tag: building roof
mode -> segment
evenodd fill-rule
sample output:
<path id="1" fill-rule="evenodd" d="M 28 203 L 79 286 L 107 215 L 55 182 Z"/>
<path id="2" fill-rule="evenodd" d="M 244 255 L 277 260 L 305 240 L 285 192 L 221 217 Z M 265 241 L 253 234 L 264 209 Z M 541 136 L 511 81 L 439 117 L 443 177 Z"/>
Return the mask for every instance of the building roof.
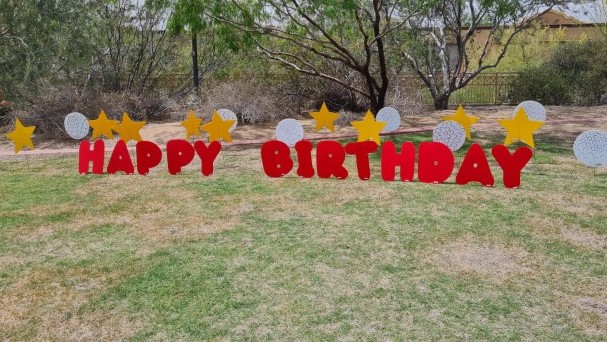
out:
<path id="1" fill-rule="evenodd" d="M 534 19 L 534 22 L 538 22 L 543 26 L 578 26 L 585 23 L 571 16 L 569 16 L 562 12 L 553 9 L 541 15 Z"/>
<path id="2" fill-rule="evenodd" d="M 601 23 L 590 23 L 582 21 L 574 17 L 557 10 L 551 9 L 545 13 L 533 19 L 533 22 L 539 22 L 542 27 L 549 27 L 553 28 L 566 27 L 593 27 L 597 25 L 601 25 Z M 478 30 L 488 30 L 492 29 L 492 26 L 479 25 L 475 28 Z M 462 27 L 462 29 L 468 29 L 468 27 Z"/>

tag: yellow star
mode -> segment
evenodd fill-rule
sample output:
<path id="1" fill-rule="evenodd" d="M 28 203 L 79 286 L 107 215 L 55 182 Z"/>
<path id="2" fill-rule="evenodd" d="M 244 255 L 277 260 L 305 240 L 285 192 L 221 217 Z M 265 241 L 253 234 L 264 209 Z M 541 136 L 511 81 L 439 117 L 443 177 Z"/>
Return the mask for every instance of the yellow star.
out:
<path id="1" fill-rule="evenodd" d="M 27 147 L 30 149 L 34 149 L 34 145 L 31 139 L 31 137 L 36 127 L 34 126 L 24 126 L 18 118 L 16 118 L 15 129 L 11 132 L 6 135 L 8 139 L 13 141 L 16 155 L 23 147 Z"/>
<path id="2" fill-rule="evenodd" d="M 358 132 L 358 142 L 370 140 L 376 142 L 379 146 L 380 142 L 379 133 L 384 128 L 387 123 L 385 122 L 377 122 L 374 117 L 370 110 L 369 110 L 362 121 L 354 121 L 350 123 Z"/>
<path id="3" fill-rule="evenodd" d="M 442 119 L 446 121 L 449 120 L 454 121 L 460 124 L 465 130 L 467 139 L 471 141 L 471 136 L 470 127 L 480 119 L 478 117 L 471 115 L 467 115 L 464 110 L 463 106 L 460 105 L 456 111 L 454 115 L 444 116 Z"/>
<path id="4" fill-rule="evenodd" d="M 92 139 L 96 139 L 99 137 L 104 136 L 110 139 L 113 139 L 113 135 L 112 128 L 119 124 L 119 120 L 112 120 L 108 119 L 106 113 L 102 109 L 97 119 L 93 120 L 89 120 L 89 125 L 93 130 L 92 135 Z"/>
<path id="5" fill-rule="evenodd" d="M 123 115 L 122 122 L 118 125 L 113 128 L 114 131 L 120 135 L 121 140 L 127 142 L 131 140 L 140 141 L 142 140 L 139 131 L 146 123 L 145 121 L 134 121 L 129 117 L 128 113 L 124 112 Z"/>
<path id="6" fill-rule="evenodd" d="M 331 112 L 328 109 L 325 103 L 323 101 L 320 111 L 315 112 L 311 112 L 310 115 L 315 119 L 316 123 L 316 128 L 315 126 L 316 131 L 320 131 L 324 127 L 331 131 L 334 131 L 334 122 L 340 115 L 339 113 Z"/>
<path id="7" fill-rule="evenodd" d="M 534 144 L 533 133 L 545 124 L 540 121 L 529 120 L 524 109 L 520 108 L 513 119 L 507 119 L 499 120 L 499 124 L 507 130 L 507 133 L 504 144 L 507 145 L 511 144 L 516 141 L 520 141 L 534 148 Z"/>
<path id="8" fill-rule="evenodd" d="M 210 122 L 205 124 L 200 127 L 209 134 L 209 142 L 218 141 L 221 139 L 227 142 L 232 142 L 232 138 L 229 132 L 230 128 L 236 120 L 223 120 L 217 111 L 215 111 Z"/>
<path id="9" fill-rule="evenodd" d="M 190 111 L 187 119 L 181 122 L 181 125 L 186 128 L 186 139 L 188 139 L 192 136 L 201 136 L 200 128 L 201 122 L 202 124 L 202 119 L 195 116 L 195 114 L 191 109 Z"/>

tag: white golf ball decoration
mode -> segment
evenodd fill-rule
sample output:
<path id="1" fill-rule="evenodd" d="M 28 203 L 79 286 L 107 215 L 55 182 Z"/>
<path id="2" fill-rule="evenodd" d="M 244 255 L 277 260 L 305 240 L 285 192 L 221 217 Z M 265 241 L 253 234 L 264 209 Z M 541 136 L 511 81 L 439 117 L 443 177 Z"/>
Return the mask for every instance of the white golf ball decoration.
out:
<path id="1" fill-rule="evenodd" d="M 286 144 L 291 147 L 295 145 L 297 142 L 302 140 L 304 136 L 304 130 L 302 124 L 298 121 L 294 119 L 284 119 L 277 124 L 276 131 L 276 139 Z"/>
<path id="2" fill-rule="evenodd" d="M 381 132 L 384 133 L 395 131 L 400 126 L 401 122 L 401 117 L 399 113 L 395 108 L 389 107 L 383 107 L 378 113 L 376 117 L 376 121 L 380 122 L 386 122 L 386 126 L 382 130 Z"/>
<path id="3" fill-rule="evenodd" d="M 432 138 L 434 142 L 439 142 L 444 144 L 449 147 L 450 150 L 455 151 L 459 150 L 463 145 L 465 141 L 466 137 L 465 130 L 463 126 L 458 123 L 454 121 L 443 121 L 434 129 Z"/>
<path id="4" fill-rule="evenodd" d="M 599 130 L 590 130 L 582 133 L 577 137 L 573 145 L 574 154 L 581 163 L 587 166 L 592 167 L 607 166 L 607 132 Z"/>
<path id="5" fill-rule="evenodd" d="M 65 117 L 64 122 L 64 127 L 68 135 L 72 138 L 78 140 L 82 139 L 88 135 L 89 131 L 89 123 L 87 119 L 82 113 L 72 112 Z"/>
<path id="6" fill-rule="evenodd" d="M 225 121 L 226 120 L 235 120 L 235 121 L 231 127 L 229 128 L 229 132 L 232 133 L 236 128 L 238 123 L 238 119 L 236 114 L 232 111 L 228 109 L 219 109 L 218 112 L 219 116 Z"/>
<path id="7" fill-rule="evenodd" d="M 515 108 L 513 112 L 513 118 L 521 107 L 524 109 L 527 116 L 530 120 L 545 122 L 547 117 L 545 108 L 542 104 L 536 101 L 524 101 Z"/>

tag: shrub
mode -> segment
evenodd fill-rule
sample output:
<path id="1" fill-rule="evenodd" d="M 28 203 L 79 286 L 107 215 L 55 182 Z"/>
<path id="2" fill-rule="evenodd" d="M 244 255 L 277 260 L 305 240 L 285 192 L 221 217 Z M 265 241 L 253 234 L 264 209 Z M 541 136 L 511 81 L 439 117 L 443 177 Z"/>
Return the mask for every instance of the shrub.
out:
<path id="1" fill-rule="evenodd" d="M 215 110 L 222 108 L 231 109 L 237 116 L 240 123 L 249 124 L 277 121 L 285 118 L 299 115 L 302 109 L 302 101 L 288 91 L 288 83 L 277 80 L 271 80 L 261 77 L 240 77 L 236 79 L 220 80 L 211 81 L 211 85 L 205 88 L 199 110 L 201 115 L 207 120 Z"/>
<path id="2" fill-rule="evenodd" d="M 12 106 L 12 103 L 6 100 L 2 91 L 1 89 L 0 91 L 0 126 L 6 123 L 7 119 L 8 119 L 8 115 L 11 110 Z"/>
<path id="3" fill-rule="evenodd" d="M 63 126 L 64 117 L 71 112 L 80 112 L 90 119 L 95 119 L 103 108 L 110 118 L 121 119 L 122 113 L 127 111 L 134 120 L 158 121 L 170 118 L 174 106 L 170 100 L 162 97 L 151 95 L 138 95 L 123 93 L 80 93 L 76 88 L 61 88 L 40 95 L 33 99 L 31 104 L 19 113 L 19 117 L 25 119 L 29 124 L 37 127 L 36 134 L 45 138 L 60 139 L 68 137 Z"/>
<path id="4" fill-rule="evenodd" d="M 547 105 L 563 105 L 571 103 L 571 87 L 565 78 L 560 74 L 558 69 L 553 66 L 544 65 L 525 69 L 512 83 L 510 92 L 508 96 L 507 102 L 514 103 L 519 103 L 528 100 L 534 100 Z"/>
<path id="5" fill-rule="evenodd" d="M 607 41 L 584 41 L 564 44 L 553 51 L 547 61 L 539 66 L 525 69 L 511 84 L 510 100 L 515 103 L 530 99 L 536 100 L 545 104 L 561 105 L 565 104 L 578 105 L 597 105 L 603 102 L 607 94 Z"/>

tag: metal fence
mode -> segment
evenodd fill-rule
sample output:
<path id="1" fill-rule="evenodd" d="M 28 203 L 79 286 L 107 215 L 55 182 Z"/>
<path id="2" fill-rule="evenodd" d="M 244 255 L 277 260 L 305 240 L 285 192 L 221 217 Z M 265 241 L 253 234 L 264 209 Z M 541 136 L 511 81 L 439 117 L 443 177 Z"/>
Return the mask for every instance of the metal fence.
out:
<path id="1" fill-rule="evenodd" d="M 510 93 L 512 80 L 519 75 L 516 73 L 485 73 L 477 76 L 465 87 L 453 93 L 450 99 L 450 104 L 457 105 L 457 104 L 476 105 L 491 105 L 510 104 L 509 93 Z"/>
<path id="2" fill-rule="evenodd" d="M 461 104 L 468 105 L 491 105 L 512 104 L 509 95 L 513 79 L 517 77 L 519 73 L 484 73 L 478 75 L 468 83 L 465 87 L 454 92 L 450 97 L 449 104 L 453 106 Z M 418 100 L 419 102 L 427 104 L 434 104 L 430 93 L 426 86 L 416 74 L 406 75 L 400 80 L 404 91 Z"/>
<path id="3" fill-rule="evenodd" d="M 517 73 L 483 73 L 478 75 L 463 88 L 456 91 L 451 95 L 449 103 L 452 107 L 460 104 L 469 105 L 491 105 L 512 104 L 508 96 L 510 92 L 513 79 L 520 75 Z M 431 105 L 433 102 L 430 92 L 418 76 L 414 74 L 408 74 L 400 76 L 397 82 L 391 83 L 398 88 L 398 91 L 404 93 L 408 97 L 425 104 Z M 192 89 L 191 82 L 189 74 L 169 74 L 155 80 L 156 89 L 163 95 L 178 96 L 186 93 Z"/>

